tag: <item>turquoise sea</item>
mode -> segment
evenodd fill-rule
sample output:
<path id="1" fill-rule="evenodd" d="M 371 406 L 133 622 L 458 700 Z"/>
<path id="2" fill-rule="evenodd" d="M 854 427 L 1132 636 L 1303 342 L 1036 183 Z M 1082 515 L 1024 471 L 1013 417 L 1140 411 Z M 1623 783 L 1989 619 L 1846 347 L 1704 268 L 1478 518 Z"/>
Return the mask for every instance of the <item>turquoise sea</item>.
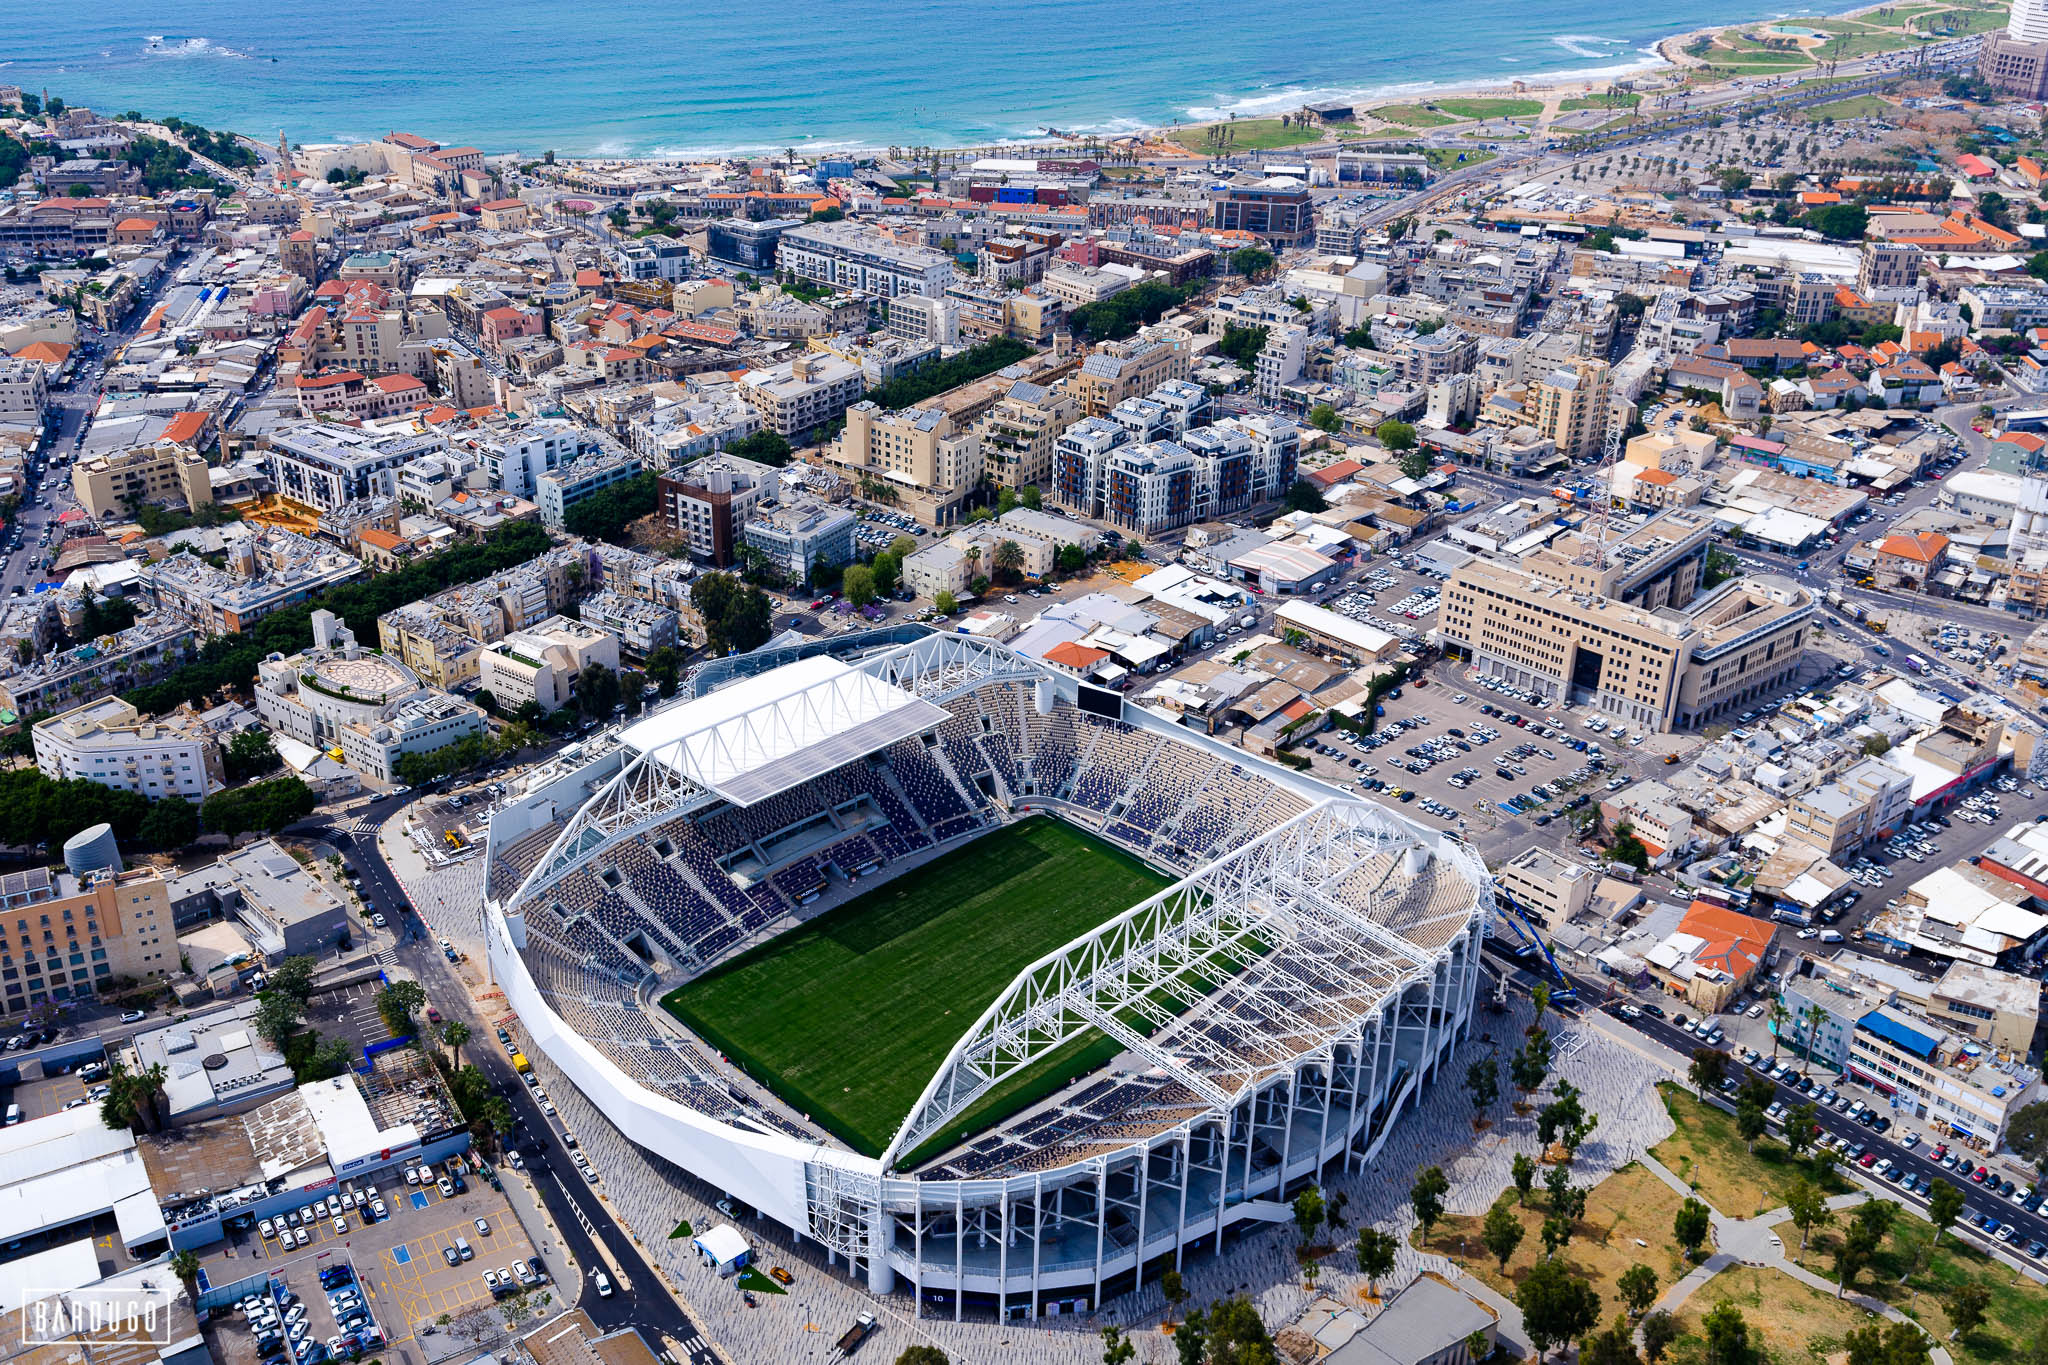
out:
<path id="1" fill-rule="evenodd" d="M 1645 61 L 1655 40 L 1692 28 L 1765 16 L 1755 0 L 1657 0 L 1619 7 L 1610 0 L 1313 0 L 1285 5 L 1225 0 L 1001 0 L 978 4 L 859 0 L 760 0 L 722 5 L 664 0 L 630 4 L 543 0 L 93 0 L 16 6 L 0 46 L 0 81 L 103 109 L 178 116 L 264 138 L 314 142 L 378 136 L 395 129 L 499 151 L 647 154 L 820 145 L 956 144 L 1023 138 L 1048 128 L 1109 133 L 1185 120 L 1285 110 L 1316 96 L 1361 97 L 1542 76 L 1612 72 Z"/>

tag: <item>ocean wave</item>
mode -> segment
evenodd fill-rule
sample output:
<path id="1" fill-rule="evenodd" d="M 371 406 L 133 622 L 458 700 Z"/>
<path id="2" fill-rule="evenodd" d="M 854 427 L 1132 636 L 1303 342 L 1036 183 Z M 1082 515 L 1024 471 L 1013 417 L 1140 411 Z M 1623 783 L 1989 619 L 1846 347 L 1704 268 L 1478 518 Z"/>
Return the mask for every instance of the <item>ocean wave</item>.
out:
<path id="1" fill-rule="evenodd" d="M 178 58 L 215 57 L 236 60 L 250 60 L 250 55 L 203 37 L 191 37 L 169 41 L 159 35 L 151 35 L 144 49 L 145 55 Z"/>
<path id="2" fill-rule="evenodd" d="M 1592 35 L 1567 34 L 1552 36 L 1550 41 L 1578 56 L 1589 58 L 1602 58 L 1611 55 L 1602 48 L 1623 45 L 1625 40 Z"/>

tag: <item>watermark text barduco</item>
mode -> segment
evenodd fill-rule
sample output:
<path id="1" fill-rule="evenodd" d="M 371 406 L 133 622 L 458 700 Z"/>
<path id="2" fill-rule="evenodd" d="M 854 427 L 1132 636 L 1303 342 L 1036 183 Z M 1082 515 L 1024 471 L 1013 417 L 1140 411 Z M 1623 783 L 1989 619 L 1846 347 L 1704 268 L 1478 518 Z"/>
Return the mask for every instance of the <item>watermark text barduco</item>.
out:
<path id="1" fill-rule="evenodd" d="M 27 1291 L 21 1317 L 21 1345 L 29 1347 L 51 1345 L 74 1340 L 145 1343 L 163 1347 L 171 1345 L 171 1309 L 174 1298 L 173 1286 L 128 1285 Z"/>

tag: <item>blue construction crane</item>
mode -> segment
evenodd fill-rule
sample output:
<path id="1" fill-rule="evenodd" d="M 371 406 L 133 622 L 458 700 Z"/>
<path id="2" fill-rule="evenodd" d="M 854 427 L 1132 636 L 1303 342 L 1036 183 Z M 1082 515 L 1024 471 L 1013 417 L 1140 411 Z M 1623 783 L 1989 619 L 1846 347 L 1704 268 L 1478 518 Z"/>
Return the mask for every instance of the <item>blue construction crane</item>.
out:
<path id="1" fill-rule="evenodd" d="M 1515 956 L 1526 961 L 1534 954 L 1540 954 L 1556 984 L 1552 990 L 1551 1001 L 1558 1003 L 1573 1003 L 1578 999 L 1576 988 L 1556 960 L 1550 949 L 1522 909 L 1512 898 L 1496 888 L 1496 913 L 1493 923 L 1506 927 L 1520 944 L 1512 950 Z"/>

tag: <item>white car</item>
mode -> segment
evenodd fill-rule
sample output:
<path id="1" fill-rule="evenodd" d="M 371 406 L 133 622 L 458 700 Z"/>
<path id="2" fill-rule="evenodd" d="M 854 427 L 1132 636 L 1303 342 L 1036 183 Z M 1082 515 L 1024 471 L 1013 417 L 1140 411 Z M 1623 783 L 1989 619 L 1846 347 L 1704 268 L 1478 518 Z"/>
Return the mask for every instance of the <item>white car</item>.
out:
<path id="1" fill-rule="evenodd" d="M 405 1180 L 408 1185 L 417 1186 L 420 1182 L 420 1173 L 417 1167 L 408 1167 L 405 1172 Z"/>
<path id="2" fill-rule="evenodd" d="M 274 1238 L 277 1229 L 271 1219 L 263 1219 L 259 1224 L 259 1231 L 262 1238 L 267 1239 Z"/>
<path id="3" fill-rule="evenodd" d="M 348 1231 L 348 1223 L 345 1217 L 337 1215 L 332 1220 L 332 1225 L 336 1235 L 345 1235 Z"/>
<path id="4" fill-rule="evenodd" d="M 477 1231 L 481 1235 L 488 1236 L 491 1230 L 488 1221 L 480 1217 L 474 1220 L 474 1225 Z"/>
<path id="5" fill-rule="evenodd" d="M 302 1226 L 294 1231 L 295 1246 L 302 1247 L 309 1245 L 311 1238 L 306 1228 Z"/>
<path id="6" fill-rule="evenodd" d="M 386 1206 L 380 1197 L 371 1201 L 370 1208 L 371 1212 L 379 1221 L 388 1217 Z"/>

